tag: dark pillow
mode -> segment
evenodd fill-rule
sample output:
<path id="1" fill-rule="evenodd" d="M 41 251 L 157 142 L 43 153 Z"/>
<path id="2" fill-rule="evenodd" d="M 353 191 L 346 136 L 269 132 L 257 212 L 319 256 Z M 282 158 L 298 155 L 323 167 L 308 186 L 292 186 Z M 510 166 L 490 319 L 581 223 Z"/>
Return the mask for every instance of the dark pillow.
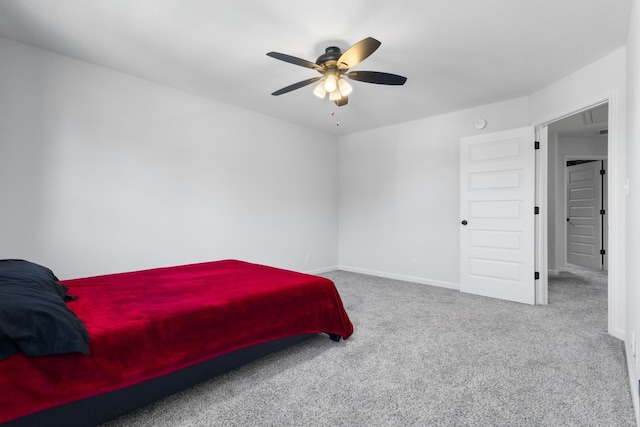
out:
<path id="1" fill-rule="evenodd" d="M 27 261 L 10 259 L 12 260 L 0 260 L 0 361 L 20 350 L 27 356 L 45 355 L 74 352 L 89 354 L 89 336 L 84 324 L 65 304 L 68 288 L 61 284 L 50 269 Z"/>

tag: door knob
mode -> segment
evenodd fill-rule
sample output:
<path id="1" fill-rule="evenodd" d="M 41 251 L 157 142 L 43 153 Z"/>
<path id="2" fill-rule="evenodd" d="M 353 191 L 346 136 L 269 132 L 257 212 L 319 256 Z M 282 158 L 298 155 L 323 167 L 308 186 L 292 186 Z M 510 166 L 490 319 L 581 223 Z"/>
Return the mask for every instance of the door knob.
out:
<path id="1" fill-rule="evenodd" d="M 468 224 L 467 220 L 462 220 L 461 223 L 463 225 L 467 225 Z"/>

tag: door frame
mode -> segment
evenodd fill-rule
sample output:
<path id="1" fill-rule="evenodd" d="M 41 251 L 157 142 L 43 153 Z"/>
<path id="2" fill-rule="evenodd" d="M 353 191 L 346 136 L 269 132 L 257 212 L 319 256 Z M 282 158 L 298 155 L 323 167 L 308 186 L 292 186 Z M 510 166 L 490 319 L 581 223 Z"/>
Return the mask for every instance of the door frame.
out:
<path id="1" fill-rule="evenodd" d="M 607 219 L 608 230 L 609 268 L 607 272 L 608 290 L 608 333 L 620 339 L 625 339 L 624 320 L 625 316 L 624 297 L 625 292 L 624 285 L 625 270 L 624 249 L 624 209 L 619 209 L 619 204 L 624 203 L 624 187 L 619 184 L 621 172 L 625 172 L 623 155 L 619 155 L 617 148 L 624 149 L 624 143 L 621 139 L 623 129 L 617 129 L 622 116 L 618 109 L 621 103 L 616 91 L 611 91 L 600 96 L 596 96 L 552 114 L 532 121 L 536 134 L 536 140 L 540 142 L 540 148 L 536 158 L 536 204 L 540 209 L 540 214 L 536 220 L 536 271 L 541 273 L 536 285 L 536 304 L 548 304 L 548 222 L 548 202 L 548 127 L 551 123 L 603 104 L 608 103 L 608 140 L 607 145 L 609 177 L 607 187 L 607 203 L 610 214 Z"/>

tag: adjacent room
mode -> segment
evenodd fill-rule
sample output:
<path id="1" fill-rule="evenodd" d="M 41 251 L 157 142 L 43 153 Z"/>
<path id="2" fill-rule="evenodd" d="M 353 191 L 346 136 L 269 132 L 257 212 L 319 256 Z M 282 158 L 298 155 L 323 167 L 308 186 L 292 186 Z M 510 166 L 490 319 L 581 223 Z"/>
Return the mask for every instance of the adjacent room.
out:
<path id="1" fill-rule="evenodd" d="M 2 0 L 0 12 L 0 292 L 17 292 L 15 276 L 56 295 L 56 307 L 79 328 L 76 348 L 59 350 L 55 331 L 33 326 L 57 349 L 46 354 L 20 347 L 7 315 L 38 325 L 5 295 L 0 321 L 0 424 L 14 425 L 367 425 L 635 425 L 639 422 L 640 374 L 637 339 L 640 332 L 640 228 L 634 220 L 640 213 L 640 10 L 637 0 L 494 0 L 326 2 L 312 6 L 295 0 L 251 1 Z M 111 370 L 89 382 L 63 373 L 78 360 L 90 370 L 106 362 Z M 16 392 L 22 370 L 47 374 Z M 223 286 L 209 299 L 198 296 L 213 278 Z M 110 323 L 121 323 L 126 340 L 107 334 Z M 178 343 L 187 334 L 193 352 L 188 358 Z M 231 318 L 229 301 L 242 293 Z"/>

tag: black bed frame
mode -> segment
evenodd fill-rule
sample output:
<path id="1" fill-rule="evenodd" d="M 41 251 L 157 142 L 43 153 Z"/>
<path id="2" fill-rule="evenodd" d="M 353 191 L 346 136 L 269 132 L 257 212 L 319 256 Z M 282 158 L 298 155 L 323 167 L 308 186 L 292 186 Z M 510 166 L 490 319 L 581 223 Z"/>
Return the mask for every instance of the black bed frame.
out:
<path id="1" fill-rule="evenodd" d="M 122 389 L 34 413 L 8 422 L 1 426 L 5 427 L 82 427 L 95 426 L 150 404 L 165 397 L 265 356 L 306 340 L 316 334 L 303 334 L 269 342 L 232 352 L 176 372 Z M 339 335 L 329 334 L 330 338 L 335 341 L 340 341 Z"/>

